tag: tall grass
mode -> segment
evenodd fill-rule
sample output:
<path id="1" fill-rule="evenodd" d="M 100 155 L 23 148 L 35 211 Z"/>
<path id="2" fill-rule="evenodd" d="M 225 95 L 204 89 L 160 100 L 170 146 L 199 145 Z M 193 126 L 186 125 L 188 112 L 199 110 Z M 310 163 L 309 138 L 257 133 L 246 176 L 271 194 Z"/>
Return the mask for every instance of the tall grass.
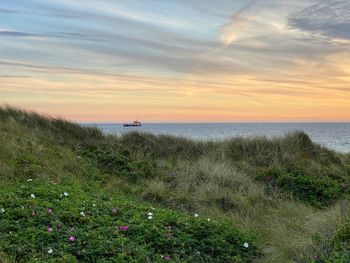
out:
<path id="1" fill-rule="evenodd" d="M 38 134 L 52 138 L 61 143 L 72 142 L 75 140 L 79 140 L 79 142 L 89 140 L 95 140 L 102 139 L 103 135 L 101 131 L 96 128 L 90 127 L 83 127 L 76 123 L 73 123 L 66 120 L 62 119 L 53 118 L 49 116 L 44 116 L 34 112 L 29 112 L 22 109 L 17 108 L 10 106 L 6 105 L 4 106 L 0 106 L 0 121 L 19 124 L 29 129 L 34 130 Z"/>
<path id="2" fill-rule="evenodd" d="M 338 208 L 331 207 L 321 210 L 285 197 L 276 189 L 271 196 L 265 195 L 265 186 L 257 183 L 250 177 L 238 171 L 227 162 L 219 163 L 205 158 L 194 161 L 180 161 L 176 164 L 176 168 L 163 177 L 159 177 L 148 181 L 145 188 L 142 192 L 142 196 L 147 200 L 165 204 L 172 207 L 185 210 L 212 218 L 227 218 L 235 225 L 243 229 L 259 233 L 261 239 L 262 257 L 256 262 L 291 262 L 303 255 L 304 259 L 311 255 L 318 254 L 326 255 L 328 247 L 321 247 L 313 242 L 313 236 L 320 236 L 325 242 L 330 237 L 341 222 Z"/>

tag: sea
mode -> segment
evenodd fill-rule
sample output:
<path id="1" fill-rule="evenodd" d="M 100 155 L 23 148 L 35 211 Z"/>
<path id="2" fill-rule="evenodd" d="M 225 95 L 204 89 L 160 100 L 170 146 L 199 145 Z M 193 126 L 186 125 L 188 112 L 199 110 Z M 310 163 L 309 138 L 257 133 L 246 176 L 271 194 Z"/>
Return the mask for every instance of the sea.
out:
<path id="1" fill-rule="evenodd" d="M 293 131 L 302 131 L 308 134 L 313 141 L 329 148 L 337 151 L 350 153 L 350 122 L 337 122 L 317 123 L 313 122 L 311 123 L 144 123 L 142 127 L 123 127 L 123 125 L 118 123 L 83 123 L 82 126 L 95 126 L 101 130 L 106 134 L 111 134 L 120 135 L 132 131 L 137 131 L 155 134 L 164 134 L 185 137 L 197 140 L 222 140 L 236 136 L 247 137 L 265 136 L 269 138 L 280 136 Z"/>

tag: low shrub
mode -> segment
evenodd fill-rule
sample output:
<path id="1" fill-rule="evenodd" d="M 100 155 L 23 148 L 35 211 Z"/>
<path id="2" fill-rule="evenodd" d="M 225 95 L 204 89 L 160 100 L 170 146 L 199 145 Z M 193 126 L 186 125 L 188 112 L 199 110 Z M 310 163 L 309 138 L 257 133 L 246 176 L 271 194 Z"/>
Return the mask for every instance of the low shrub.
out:
<path id="1" fill-rule="evenodd" d="M 250 262 L 256 253 L 253 236 L 239 231 L 226 221 L 216 221 L 167 209 L 153 208 L 148 204 L 116 195 L 111 196 L 103 192 L 99 192 L 93 187 L 88 187 L 71 181 L 60 184 L 45 182 L 36 179 L 32 181 L 7 184 L 0 187 L 0 255 L 18 262 L 104 262 L 108 261 L 119 262 L 161 262 L 165 261 L 178 262 Z"/>
<path id="2" fill-rule="evenodd" d="M 309 174 L 301 169 L 294 167 L 287 169 L 283 169 L 276 167 L 272 168 L 259 173 L 256 177 L 256 179 L 264 181 L 267 183 L 267 189 L 269 190 L 276 186 L 287 192 L 292 193 L 294 197 L 302 201 L 318 207 L 326 206 L 331 204 L 342 196 L 343 192 L 342 183 L 333 178 L 329 177 L 320 177 Z"/>
<path id="3" fill-rule="evenodd" d="M 98 167 L 105 173 L 110 174 L 115 174 L 125 178 L 132 182 L 135 182 L 139 179 L 144 178 L 153 178 L 156 174 L 156 166 L 155 162 L 147 159 L 142 160 L 138 160 L 132 155 L 130 151 L 126 150 L 119 151 L 115 151 L 111 149 L 100 147 L 91 147 L 84 149 L 80 150 L 78 153 L 91 160 L 96 162 Z"/>

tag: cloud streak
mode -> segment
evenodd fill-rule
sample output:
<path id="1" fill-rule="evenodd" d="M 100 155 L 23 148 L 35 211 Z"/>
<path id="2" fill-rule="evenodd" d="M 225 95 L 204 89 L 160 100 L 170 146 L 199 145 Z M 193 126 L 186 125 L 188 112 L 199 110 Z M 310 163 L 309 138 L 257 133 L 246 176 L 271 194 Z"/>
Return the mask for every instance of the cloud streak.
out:
<path id="1" fill-rule="evenodd" d="M 222 26 L 221 30 L 222 32 L 222 39 L 225 45 L 229 45 L 230 44 L 236 40 L 240 31 L 244 30 L 244 26 L 248 24 L 250 19 L 246 17 L 245 18 L 244 13 L 248 11 L 256 4 L 258 0 L 251 0 L 245 5 L 237 11 L 230 17 L 230 21 Z"/>

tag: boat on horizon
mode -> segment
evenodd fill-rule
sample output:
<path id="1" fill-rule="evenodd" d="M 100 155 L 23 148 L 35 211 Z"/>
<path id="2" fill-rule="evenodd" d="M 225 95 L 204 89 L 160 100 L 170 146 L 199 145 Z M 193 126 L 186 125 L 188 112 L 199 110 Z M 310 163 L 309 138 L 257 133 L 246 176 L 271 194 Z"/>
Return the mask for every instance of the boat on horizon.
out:
<path id="1" fill-rule="evenodd" d="M 131 123 L 127 123 L 123 124 L 123 127 L 141 127 L 142 125 L 142 123 L 136 120 L 137 121 L 135 121 Z"/>

